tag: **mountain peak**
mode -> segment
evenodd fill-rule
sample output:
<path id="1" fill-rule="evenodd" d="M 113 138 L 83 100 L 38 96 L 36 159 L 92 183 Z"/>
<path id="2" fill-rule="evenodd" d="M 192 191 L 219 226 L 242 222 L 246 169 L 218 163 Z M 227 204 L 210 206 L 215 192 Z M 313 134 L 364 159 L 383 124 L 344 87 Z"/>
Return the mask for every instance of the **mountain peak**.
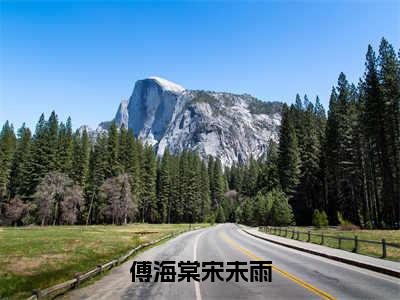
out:
<path id="1" fill-rule="evenodd" d="M 273 102 L 264 102 L 248 95 L 240 95 L 229 93 L 198 90 L 188 90 L 177 84 L 159 77 L 149 77 L 136 82 L 135 87 L 128 103 L 125 101 L 121 102 L 114 120 L 118 127 L 123 126 L 132 130 L 136 136 L 146 143 L 153 146 L 157 154 L 161 156 L 167 147 L 171 153 L 176 154 L 186 149 L 197 153 L 206 160 L 210 155 L 220 159 L 223 165 L 228 166 L 236 162 L 246 162 L 252 158 L 258 158 L 265 154 L 271 140 L 277 142 L 281 115 L 281 104 Z M 99 124 L 102 129 L 106 130 L 110 122 Z"/>
<path id="2" fill-rule="evenodd" d="M 181 86 L 175 83 L 163 78 L 155 76 L 152 76 L 148 78 L 148 79 L 156 81 L 164 90 L 173 92 L 177 93 L 181 93 L 186 89 Z"/>

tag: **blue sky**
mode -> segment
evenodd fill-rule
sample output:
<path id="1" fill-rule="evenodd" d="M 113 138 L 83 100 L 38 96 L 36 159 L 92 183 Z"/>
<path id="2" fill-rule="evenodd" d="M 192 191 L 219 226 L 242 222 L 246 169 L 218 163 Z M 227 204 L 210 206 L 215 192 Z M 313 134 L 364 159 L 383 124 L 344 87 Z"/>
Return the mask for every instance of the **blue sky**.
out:
<path id="1" fill-rule="evenodd" d="M 357 82 L 364 70 L 364 57 L 369 42 L 376 49 L 383 35 L 398 49 L 400 45 L 400 1 L 319 1 L 231 2 L 150 2 L 102 1 L 0 2 L 0 124 L 8 119 L 18 128 L 24 121 L 32 128 L 42 112 L 49 113 L 55 109 L 62 121 L 71 116 L 75 128 L 85 123 L 95 128 L 99 122 L 113 118 L 121 99 L 129 98 L 136 80 L 151 76 L 160 76 L 180 84 L 189 89 L 202 89 L 251 94 L 263 100 L 293 101 L 296 93 L 307 94 L 313 99 L 318 94 L 326 107 L 331 87 L 342 70 L 350 80 Z"/>

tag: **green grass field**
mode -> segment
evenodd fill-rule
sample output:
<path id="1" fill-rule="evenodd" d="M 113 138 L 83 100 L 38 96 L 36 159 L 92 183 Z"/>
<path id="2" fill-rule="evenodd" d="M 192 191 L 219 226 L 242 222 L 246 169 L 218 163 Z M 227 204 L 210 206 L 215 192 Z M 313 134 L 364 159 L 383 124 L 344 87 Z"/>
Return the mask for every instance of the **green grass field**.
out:
<path id="1" fill-rule="evenodd" d="M 60 226 L 15 228 L 7 227 L 0 228 L 0 298 L 20 299 L 31 295 L 32 289 L 38 288 L 42 289 L 72 278 L 76 272 L 85 272 L 99 264 L 103 264 L 124 254 L 141 243 L 149 242 L 167 234 L 189 229 L 189 224 L 134 224 L 122 226 L 105 225 L 81 226 Z M 192 227 L 199 226 L 207 226 L 204 224 L 192 224 Z"/>
<path id="2" fill-rule="evenodd" d="M 384 238 L 387 243 L 393 243 L 400 244 L 400 230 L 361 230 L 345 231 L 334 228 L 326 228 L 320 229 L 309 227 L 290 227 L 290 230 L 292 230 L 304 232 L 311 231 L 311 233 L 329 235 L 339 237 L 339 236 L 353 238 L 356 234 L 359 240 L 365 240 L 380 241 Z M 376 257 L 381 257 L 382 253 L 382 246 L 379 244 L 372 244 L 366 243 L 359 241 L 359 249 L 358 253 Z M 400 261 L 400 249 L 387 246 L 387 259 L 396 261 Z M 338 240 L 336 239 L 324 237 L 324 245 L 334 248 L 338 248 Z M 352 251 L 354 247 L 354 241 L 348 241 L 342 240 L 341 245 L 341 249 L 349 251 Z M 322 241 L 320 237 L 311 236 L 311 242 L 318 244 Z M 307 239 L 307 234 L 299 234 L 299 240 L 306 241 Z M 288 238 L 292 236 L 291 231 L 288 236 Z M 286 233 L 282 232 L 283 236 Z"/>

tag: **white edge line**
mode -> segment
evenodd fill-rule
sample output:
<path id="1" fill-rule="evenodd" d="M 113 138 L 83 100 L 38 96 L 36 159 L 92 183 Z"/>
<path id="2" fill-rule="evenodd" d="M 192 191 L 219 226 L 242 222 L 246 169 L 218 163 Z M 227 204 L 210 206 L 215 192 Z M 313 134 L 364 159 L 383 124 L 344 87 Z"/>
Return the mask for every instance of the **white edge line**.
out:
<path id="1" fill-rule="evenodd" d="M 197 250 L 198 242 L 200 237 L 204 232 L 204 231 L 202 232 L 196 236 L 194 243 L 194 248 L 193 253 L 194 261 L 197 261 Z M 194 280 L 194 281 L 195 290 L 196 300 L 202 300 L 200 288 L 200 285 L 198 281 Z"/>

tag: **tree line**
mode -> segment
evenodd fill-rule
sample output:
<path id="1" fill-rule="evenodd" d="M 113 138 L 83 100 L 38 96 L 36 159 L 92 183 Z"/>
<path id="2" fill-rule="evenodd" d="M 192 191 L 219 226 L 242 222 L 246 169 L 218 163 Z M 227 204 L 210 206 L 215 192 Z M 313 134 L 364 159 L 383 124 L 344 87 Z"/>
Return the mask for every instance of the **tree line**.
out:
<path id="1" fill-rule="evenodd" d="M 400 217 L 400 72 L 399 56 L 386 40 L 382 39 L 377 56 L 370 45 L 366 55 L 365 73 L 356 86 L 349 83 L 342 72 L 336 86 L 332 88 L 327 115 L 318 97 L 313 103 L 306 97 L 296 96 L 295 103 L 289 106 L 284 103 L 278 144 L 270 140 L 267 153 L 244 164 L 235 164 L 230 167 L 223 166 L 219 160 L 212 157 L 203 160 L 195 153 L 185 150 L 178 154 L 172 154 L 166 149 L 163 157 L 157 157 L 152 147 L 144 144 L 128 129 L 111 124 L 108 132 L 100 133 L 93 139 L 84 128 L 73 132 L 70 118 L 64 123 L 59 121 L 54 111 L 47 120 L 42 113 L 33 134 L 24 124 L 15 135 L 13 126 L 6 121 L 0 134 L 0 223 L 5 224 L 121 224 L 130 222 L 172 223 L 189 222 L 239 222 L 251 225 L 327 224 L 352 223 L 365 228 L 398 228 Z"/>
<path id="2" fill-rule="evenodd" d="M 1 159 L 0 182 L 1 211 L 0 222 L 5 225 L 20 225 L 35 224 L 48 225 L 71 224 L 123 224 L 129 222 L 167 223 L 222 222 L 229 221 L 233 222 L 252 223 L 255 216 L 264 222 L 286 218 L 285 224 L 292 221 L 291 209 L 285 194 L 278 190 L 279 181 L 270 192 L 265 189 L 266 194 L 259 193 L 254 201 L 257 180 L 253 175 L 254 168 L 260 165 L 254 160 L 247 166 L 224 168 L 219 159 L 211 157 L 202 161 L 197 154 L 186 150 L 176 155 L 171 154 L 167 148 L 162 157 L 158 158 L 151 146 L 145 145 L 124 127 L 118 128 L 113 122 L 107 132 L 99 133 L 95 138 L 91 138 L 85 128 L 73 132 L 70 118 L 64 123 L 59 121 L 56 113 L 52 112 L 48 119 L 42 114 L 36 126 L 34 134 L 24 124 L 15 135 L 13 126 L 9 122 L 5 123 L 0 134 L 0 155 Z M 274 159 L 276 145 L 272 141 L 267 161 Z M 259 202 L 259 207 L 263 213 L 256 212 L 252 205 L 253 201 Z M 244 178 L 236 177 L 235 170 L 244 174 Z M 270 219 L 265 216 L 274 210 Z M 287 210 L 288 216 L 281 216 Z M 270 180 L 265 178 L 265 184 Z"/>
<path id="3" fill-rule="evenodd" d="M 400 50 L 397 55 L 392 45 L 383 37 L 376 55 L 372 47 L 368 46 L 365 64 L 365 72 L 356 85 L 348 82 L 344 73 L 339 74 L 337 85 L 332 88 L 327 115 L 317 96 L 313 103 L 306 95 L 302 99 L 298 94 L 293 105 L 283 104 L 278 146 L 271 141 L 268 152 L 258 160 L 251 159 L 247 165 L 235 165 L 225 170 L 229 185 L 229 189 L 238 191 L 240 200 L 236 210 L 236 218 L 244 223 L 254 225 L 284 225 L 288 224 L 309 225 L 349 225 L 354 224 L 363 228 L 400 228 Z M 274 199 L 281 215 L 277 218 L 273 205 Z"/>
<path id="4" fill-rule="evenodd" d="M 315 210 L 326 212 L 329 222 L 334 225 L 345 221 L 353 223 L 364 228 L 399 228 L 400 224 L 400 57 L 386 39 L 382 39 L 377 56 L 370 45 L 367 50 L 364 75 L 356 85 L 349 83 L 343 72 L 339 75 L 337 86 L 332 88 L 327 119 L 318 99 L 314 105 L 305 97 L 303 101 L 297 96 L 295 104 L 289 107 L 284 105 L 280 136 L 278 166 L 280 182 L 283 190 L 289 196 L 297 224 L 305 225 L 310 224 Z"/>
<path id="5" fill-rule="evenodd" d="M 217 205 L 223 197 L 226 189 L 224 177 L 220 161 L 211 159 L 207 163 L 194 154 L 184 150 L 180 155 L 171 155 L 167 149 L 159 160 L 151 147 L 145 145 L 135 138 L 133 132 L 122 127 L 119 130 L 113 122 L 108 132 L 99 134 L 95 139 L 91 139 L 85 129 L 73 132 L 70 117 L 65 124 L 59 122 L 56 113 L 52 112 L 47 121 L 42 113 L 34 134 L 24 124 L 15 136 L 12 124 L 5 123 L 0 135 L 1 162 L 0 173 L 1 218 L 3 224 L 46 224 L 105 223 L 120 224 L 128 222 L 202 222 L 209 218 L 213 218 L 211 204 Z"/>

